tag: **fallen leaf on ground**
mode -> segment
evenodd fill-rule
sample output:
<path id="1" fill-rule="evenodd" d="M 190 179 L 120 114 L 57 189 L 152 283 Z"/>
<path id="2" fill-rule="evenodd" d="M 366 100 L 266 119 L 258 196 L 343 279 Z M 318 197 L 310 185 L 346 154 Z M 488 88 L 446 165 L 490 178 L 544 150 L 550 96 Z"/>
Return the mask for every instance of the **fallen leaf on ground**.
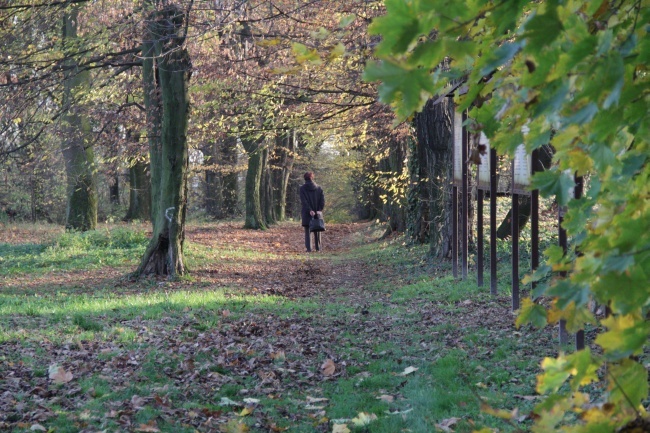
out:
<path id="1" fill-rule="evenodd" d="M 350 431 L 346 424 L 334 424 L 333 426 L 332 433 L 350 433 Z"/>
<path id="2" fill-rule="evenodd" d="M 365 426 L 369 425 L 373 421 L 377 420 L 377 416 L 374 414 L 370 414 L 365 412 L 361 412 L 354 418 L 350 421 L 356 426 Z"/>
<path id="3" fill-rule="evenodd" d="M 53 363 L 48 369 L 49 377 L 55 384 L 64 384 L 70 382 L 73 378 L 72 372 L 67 372 L 61 367 Z"/>
<path id="4" fill-rule="evenodd" d="M 459 418 L 453 417 L 441 421 L 440 423 L 435 424 L 436 427 L 444 431 L 445 432 L 452 432 L 454 431 L 450 428 L 453 426 L 461 419 Z"/>
<path id="5" fill-rule="evenodd" d="M 41 425 L 39 424 L 35 424 L 30 427 L 31 432 L 32 431 L 47 431 L 47 429 Z"/>
<path id="6" fill-rule="evenodd" d="M 277 351 L 279 352 L 274 352 L 270 354 L 270 356 L 273 360 L 278 361 L 282 361 L 286 360 L 286 355 L 284 351 Z"/>
<path id="7" fill-rule="evenodd" d="M 232 420 L 219 428 L 222 433 L 245 433 L 249 432 L 249 428 L 246 424 L 242 423 L 237 420 Z"/>
<path id="8" fill-rule="evenodd" d="M 248 404 L 250 405 L 246 405 L 239 414 L 239 416 L 243 417 L 249 415 L 255 411 L 256 405 L 252 404 Z"/>
<path id="9" fill-rule="evenodd" d="M 316 398 L 309 396 L 306 397 L 308 403 L 315 403 L 326 402 L 330 400 L 327 398 Z"/>
<path id="10" fill-rule="evenodd" d="M 145 405 L 145 400 L 144 398 L 137 395 L 133 395 L 130 401 L 134 409 L 139 410 L 143 409 Z"/>
<path id="11" fill-rule="evenodd" d="M 223 406 L 241 406 L 242 404 L 232 400 L 226 397 L 222 397 L 218 405 Z"/>
<path id="12" fill-rule="evenodd" d="M 149 433 L 153 433 L 160 432 L 160 431 L 157 427 L 154 420 L 151 420 L 149 423 L 145 424 L 140 424 L 135 430 L 136 432 Z"/>
<path id="13" fill-rule="evenodd" d="M 402 372 L 397 375 L 401 376 L 405 376 L 414 372 L 418 370 L 419 368 L 411 366 L 409 366 Z"/>
<path id="14" fill-rule="evenodd" d="M 512 411 L 508 411 L 503 409 L 498 409 L 491 406 L 485 403 L 481 403 L 480 408 L 481 412 L 489 414 L 499 418 L 508 420 L 516 418 L 518 416 L 518 412 L 517 408 L 513 409 Z"/>
<path id="15" fill-rule="evenodd" d="M 394 397 L 390 395 L 382 395 L 376 398 L 378 399 L 388 403 L 392 403 L 394 401 Z"/>
<path id="16" fill-rule="evenodd" d="M 336 365 L 333 360 L 329 359 L 328 359 L 322 364 L 321 369 L 322 374 L 326 376 L 330 376 L 333 375 L 336 369 Z"/>

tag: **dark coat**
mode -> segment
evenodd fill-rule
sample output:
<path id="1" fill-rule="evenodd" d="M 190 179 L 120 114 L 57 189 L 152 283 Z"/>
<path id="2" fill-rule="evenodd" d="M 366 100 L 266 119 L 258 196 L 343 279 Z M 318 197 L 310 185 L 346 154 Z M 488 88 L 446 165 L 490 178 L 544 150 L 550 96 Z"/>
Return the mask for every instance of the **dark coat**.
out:
<path id="1" fill-rule="evenodd" d="M 323 211 L 325 204 L 324 192 L 321 187 L 316 184 L 312 181 L 306 181 L 300 188 L 300 198 L 302 206 L 301 211 L 302 226 L 308 226 L 311 219 L 310 211 Z M 312 206 L 316 206 L 315 210 Z"/>

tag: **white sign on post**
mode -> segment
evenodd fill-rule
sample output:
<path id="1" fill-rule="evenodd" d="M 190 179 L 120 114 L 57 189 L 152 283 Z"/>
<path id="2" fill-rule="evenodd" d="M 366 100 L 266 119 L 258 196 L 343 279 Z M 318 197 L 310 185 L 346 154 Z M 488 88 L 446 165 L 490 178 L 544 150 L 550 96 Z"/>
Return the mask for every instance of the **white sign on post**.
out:
<path id="1" fill-rule="evenodd" d="M 485 150 L 483 153 L 479 153 L 480 160 L 480 164 L 478 166 L 478 180 L 477 187 L 481 189 L 489 189 L 490 183 L 490 160 L 489 156 L 490 150 L 490 144 L 488 139 L 486 135 L 481 131 L 479 138 L 478 146 L 485 146 Z"/>
<path id="2" fill-rule="evenodd" d="M 515 153 L 513 167 L 513 193 L 521 194 L 525 194 L 529 193 L 529 188 L 531 179 L 532 167 L 532 155 L 527 152 L 524 144 L 521 144 L 516 148 Z M 529 132 L 528 126 L 524 125 L 522 128 L 522 132 L 524 136 Z"/>
<path id="3" fill-rule="evenodd" d="M 462 113 L 455 111 L 454 115 L 454 171 L 453 175 L 454 183 L 458 184 L 462 184 L 462 168 L 465 161 L 462 160 L 463 133 L 463 126 L 462 128 L 463 118 Z"/>

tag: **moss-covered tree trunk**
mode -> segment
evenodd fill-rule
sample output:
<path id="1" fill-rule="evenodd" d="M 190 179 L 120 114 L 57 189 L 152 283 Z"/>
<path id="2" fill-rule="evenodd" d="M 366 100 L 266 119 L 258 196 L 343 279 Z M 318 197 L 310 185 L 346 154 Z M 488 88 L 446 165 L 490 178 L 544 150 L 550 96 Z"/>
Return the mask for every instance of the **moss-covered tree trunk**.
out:
<path id="1" fill-rule="evenodd" d="M 417 160 L 417 172 L 414 179 L 415 187 L 415 197 L 410 197 L 411 202 L 409 207 L 411 224 L 416 226 L 412 230 L 416 238 L 421 241 L 427 234 L 430 245 L 430 254 L 435 257 L 448 257 L 451 251 L 451 185 L 453 162 L 453 107 L 448 97 L 436 104 L 430 99 L 422 111 L 415 116 L 415 124 L 417 139 L 415 156 Z M 427 226 L 422 228 L 419 224 Z"/>
<path id="2" fill-rule="evenodd" d="M 81 115 L 78 105 L 78 101 L 89 88 L 89 72 L 79 70 L 76 60 L 71 57 L 65 64 L 66 69 L 64 85 L 63 104 L 65 112 L 62 119 L 63 140 L 61 144 L 66 169 L 67 185 L 66 229 L 85 231 L 95 229 L 97 222 L 97 202 L 95 178 L 94 172 L 95 168 L 90 124 L 87 118 Z M 73 8 L 63 16 L 63 36 L 64 52 L 75 52 L 75 42 L 77 38 L 77 24 L 78 8 Z"/>
<path id="3" fill-rule="evenodd" d="M 186 273 L 183 257 L 184 232 L 187 200 L 188 157 L 187 132 L 189 113 L 189 101 L 188 88 L 191 71 L 191 63 L 188 53 L 183 46 L 184 37 L 182 33 L 185 16 L 175 5 L 169 5 L 150 14 L 143 46 L 143 53 L 146 64 L 143 73 L 145 81 L 144 88 L 148 99 L 146 108 L 154 110 L 149 116 L 152 198 L 153 235 L 137 271 L 139 275 L 154 274 L 175 277 Z M 157 134 L 155 121 L 159 117 L 159 143 L 155 138 Z M 156 112 L 160 109 L 160 117 Z"/>
<path id="4" fill-rule="evenodd" d="M 145 161 L 139 160 L 129 168 L 129 207 L 124 220 L 129 221 L 135 220 L 148 221 L 151 217 L 151 183 L 149 175 L 148 165 Z"/>
<path id="5" fill-rule="evenodd" d="M 274 192 L 277 188 L 272 173 L 277 167 L 273 165 L 276 161 L 274 147 L 269 144 L 263 149 L 262 168 L 261 195 L 261 203 L 263 216 L 267 226 L 277 223 L 277 217 L 275 213 Z"/>
<path id="6" fill-rule="evenodd" d="M 251 138 L 244 138 L 242 141 L 244 148 L 247 153 L 248 163 L 245 185 L 245 219 L 244 228 L 255 229 L 265 229 L 266 226 L 262 212 L 260 193 L 263 163 L 263 153 L 262 144 L 259 140 L 255 140 Z"/>

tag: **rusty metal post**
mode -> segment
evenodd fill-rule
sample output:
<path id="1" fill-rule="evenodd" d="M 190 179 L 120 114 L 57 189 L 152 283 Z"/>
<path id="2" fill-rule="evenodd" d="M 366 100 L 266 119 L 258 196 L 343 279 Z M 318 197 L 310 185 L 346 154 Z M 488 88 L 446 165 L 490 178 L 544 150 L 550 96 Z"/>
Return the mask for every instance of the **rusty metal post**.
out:
<path id="1" fill-rule="evenodd" d="M 490 150 L 490 231 L 490 290 L 491 294 L 496 295 L 497 293 L 497 213 L 497 177 L 496 173 L 497 159 L 496 150 L 492 148 Z"/>

